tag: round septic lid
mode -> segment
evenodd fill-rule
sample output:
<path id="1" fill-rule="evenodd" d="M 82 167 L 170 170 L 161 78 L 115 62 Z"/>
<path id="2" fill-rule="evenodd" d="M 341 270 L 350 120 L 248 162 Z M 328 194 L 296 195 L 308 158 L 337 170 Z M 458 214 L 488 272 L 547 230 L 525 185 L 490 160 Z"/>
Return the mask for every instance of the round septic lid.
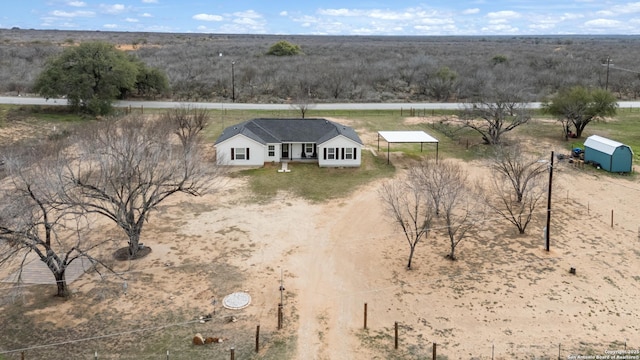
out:
<path id="1" fill-rule="evenodd" d="M 249 294 L 245 292 L 236 292 L 231 294 L 224 297 L 223 302 L 223 307 L 230 309 L 242 309 L 248 306 L 251 302 L 251 298 Z"/>

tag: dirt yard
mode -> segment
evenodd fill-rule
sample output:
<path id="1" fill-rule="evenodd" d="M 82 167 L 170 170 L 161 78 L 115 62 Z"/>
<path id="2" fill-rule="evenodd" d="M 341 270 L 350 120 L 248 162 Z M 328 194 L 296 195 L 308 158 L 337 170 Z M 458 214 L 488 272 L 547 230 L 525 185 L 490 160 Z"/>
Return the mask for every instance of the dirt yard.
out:
<path id="1" fill-rule="evenodd" d="M 126 270 L 129 281 L 126 295 L 114 284 L 91 309 L 97 313 L 109 310 L 121 315 L 123 323 L 143 312 L 147 317 L 171 309 L 191 309 L 193 314 L 213 312 L 212 300 L 216 300 L 218 313 L 238 317 L 238 326 L 253 332 L 257 323 L 266 332 L 275 333 L 281 274 L 284 287 L 285 329 L 296 344 L 289 354 L 293 359 L 344 359 L 431 358 L 432 344 L 437 343 L 437 353 L 448 359 L 539 359 L 591 354 L 604 356 L 607 349 L 640 348 L 640 207 L 640 186 L 637 182 L 559 162 L 554 170 L 550 253 L 544 250 L 545 204 L 541 205 L 525 236 L 518 236 L 513 226 L 494 216 L 481 225 L 479 234 L 458 246 L 458 261 L 447 260 L 448 241 L 443 234 L 433 234 L 417 247 L 413 270 L 405 270 L 409 247 L 403 236 L 383 210 L 377 192 L 380 182 L 371 183 L 344 199 L 318 204 L 295 198 L 285 192 L 269 203 L 255 203 L 246 189 L 246 178 L 228 179 L 222 191 L 199 198 L 174 198 L 155 213 L 143 234 L 143 242 L 154 249 L 146 258 L 118 266 Z M 56 319 L 68 319 L 58 327 L 79 326 L 88 321 L 85 316 L 73 316 L 102 285 L 95 275 L 87 274 L 71 285 L 75 295 L 66 302 L 25 314 L 56 323 Z M 232 311 L 219 308 L 223 296 L 238 290 L 249 292 L 253 300 L 247 309 Z M 477 161 L 465 167 L 476 176 L 484 176 L 487 166 Z M 399 350 L 394 350 L 394 322 L 399 328 Z M 117 231 L 105 224 L 101 230 L 106 236 Z M 365 302 L 367 306 L 367 330 L 363 330 Z M 215 325 L 201 331 L 215 333 Z M 212 271 L 206 270 L 217 264 L 225 265 Z M 246 340 L 228 339 L 230 345 Z"/>

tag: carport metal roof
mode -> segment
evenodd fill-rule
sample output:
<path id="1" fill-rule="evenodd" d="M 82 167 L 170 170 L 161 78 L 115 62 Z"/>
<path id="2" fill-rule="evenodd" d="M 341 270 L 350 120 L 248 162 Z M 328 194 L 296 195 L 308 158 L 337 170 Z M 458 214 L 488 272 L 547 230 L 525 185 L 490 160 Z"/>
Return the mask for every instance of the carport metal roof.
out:
<path id="1" fill-rule="evenodd" d="M 421 151 L 422 151 L 424 143 L 436 143 L 436 163 L 438 159 L 438 140 L 423 131 L 378 131 L 378 151 L 380 148 L 380 137 L 382 137 L 387 143 L 388 150 L 387 148 L 388 159 L 387 163 L 389 163 L 389 159 L 390 153 L 389 149 L 390 143 L 421 143 Z"/>

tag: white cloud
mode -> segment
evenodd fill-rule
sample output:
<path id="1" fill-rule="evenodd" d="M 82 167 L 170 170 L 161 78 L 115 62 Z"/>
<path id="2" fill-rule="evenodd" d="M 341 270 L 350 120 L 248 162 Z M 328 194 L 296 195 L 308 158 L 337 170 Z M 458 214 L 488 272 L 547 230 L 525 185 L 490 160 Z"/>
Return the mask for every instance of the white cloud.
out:
<path id="1" fill-rule="evenodd" d="M 451 19 L 445 18 L 424 18 L 419 21 L 420 24 L 430 26 L 439 26 L 452 24 L 455 22 Z"/>
<path id="2" fill-rule="evenodd" d="M 253 10 L 247 10 L 249 11 L 238 12 L 232 13 L 235 18 L 232 22 L 237 26 L 244 30 L 246 29 L 250 30 L 254 32 L 258 32 L 262 33 L 266 32 L 266 27 L 267 23 L 261 14 Z"/>
<path id="3" fill-rule="evenodd" d="M 629 3 L 622 5 L 617 5 L 610 7 L 611 12 L 615 13 L 616 14 L 623 14 L 640 13 L 640 2 L 636 2 L 634 3 Z"/>
<path id="4" fill-rule="evenodd" d="M 406 20 L 414 18 L 417 14 L 414 13 L 404 12 L 385 11 L 381 10 L 372 10 L 364 15 L 375 19 L 388 20 Z"/>
<path id="5" fill-rule="evenodd" d="M 153 4 L 158 3 L 158 0 L 142 0 L 143 3 L 151 4 L 152 2 Z"/>
<path id="6" fill-rule="evenodd" d="M 232 21 L 235 23 L 241 25 L 247 25 L 252 27 L 258 25 L 258 23 L 256 20 L 249 18 L 239 18 Z"/>
<path id="7" fill-rule="evenodd" d="M 125 20 L 126 22 L 135 23 L 139 22 L 139 20 L 134 18 L 126 18 Z"/>
<path id="8" fill-rule="evenodd" d="M 540 22 L 542 23 L 529 24 L 528 27 L 529 28 L 533 30 L 542 31 L 547 31 L 547 30 L 555 28 L 556 24 L 552 22 L 544 23 L 546 22 Z"/>
<path id="9" fill-rule="evenodd" d="M 469 9 L 465 9 L 463 12 L 464 15 L 468 15 L 477 14 L 481 11 L 480 10 L 479 8 L 471 8 Z"/>
<path id="10" fill-rule="evenodd" d="M 262 15 L 253 10 L 247 10 L 249 11 L 237 12 L 233 13 L 234 16 L 244 18 L 258 19 L 263 17 Z"/>
<path id="11" fill-rule="evenodd" d="M 197 14 L 192 17 L 193 19 L 203 21 L 222 21 L 223 19 L 223 17 L 219 15 L 210 14 L 206 14 L 202 13 L 203 14 Z"/>
<path id="12" fill-rule="evenodd" d="M 288 12 L 289 11 L 282 11 L 278 14 L 281 16 L 287 16 L 289 15 Z"/>
<path id="13" fill-rule="evenodd" d="M 81 1 L 69 1 L 68 0 L 67 5 L 74 7 L 85 7 L 87 4 L 85 2 Z"/>
<path id="14" fill-rule="evenodd" d="M 79 11 L 69 12 L 57 10 L 50 12 L 51 16 L 58 17 L 72 18 L 77 17 L 91 17 L 95 16 L 95 13 L 90 11 Z"/>
<path id="15" fill-rule="evenodd" d="M 616 14 L 612 11 L 608 10 L 600 10 L 602 11 L 598 11 L 596 14 L 600 16 L 613 16 Z"/>
<path id="16" fill-rule="evenodd" d="M 341 9 L 320 9 L 316 12 L 321 15 L 338 16 L 356 16 L 353 12 L 347 9 L 343 8 Z"/>
<path id="17" fill-rule="evenodd" d="M 593 20 L 587 21 L 583 24 L 589 28 L 593 27 L 602 28 L 613 28 L 617 27 L 621 25 L 621 22 L 616 20 L 606 19 L 595 19 Z"/>
<path id="18" fill-rule="evenodd" d="M 124 12 L 126 9 L 125 5 L 121 4 L 115 4 L 111 5 L 101 4 L 100 7 L 104 13 L 111 14 L 118 14 Z"/>
<path id="19" fill-rule="evenodd" d="M 105 28 L 110 29 L 114 29 L 118 28 L 118 25 L 116 24 L 106 24 L 102 26 Z"/>
<path id="20" fill-rule="evenodd" d="M 487 17 L 491 19 L 516 19 L 521 17 L 521 14 L 518 13 L 514 11 L 500 11 L 496 12 L 491 12 L 487 14 Z"/>
<path id="21" fill-rule="evenodd" d="M 583 14 L 575 13 L 564 13 L 561 17 L 560 19 L 563 20 L 573 20 L 583 18 L 584 16 Z"/>
<path id="22" fill-rule="evenodd" d="M 427 16 L 427 14 L 419 9 L 408 9 L 407 11 L 401 12 L 376 9 L 370 10 L 350 9 L 342 8 L 340 9 L 319 9 L 317 14 L 329 16 L 352 17 L 363 17 L 384 20 L 405 20 L 415 18 L 421 16 Z"/>
<path id="23" fill-rule="evenodd" d="M 487 33 L 498 34 L 510 34 L 519 33 L 519 29 L 510 25 L 504 24 L 500 24 L 498 25 L 494 25 L 482 28 L 482 31 Z"/>
<path id="24" fill-rule="evenodd" d="M 148 18 L 152 18 L 153 16 L 152 14 L 148 13 L 144 13 L 140 16 Z"/>

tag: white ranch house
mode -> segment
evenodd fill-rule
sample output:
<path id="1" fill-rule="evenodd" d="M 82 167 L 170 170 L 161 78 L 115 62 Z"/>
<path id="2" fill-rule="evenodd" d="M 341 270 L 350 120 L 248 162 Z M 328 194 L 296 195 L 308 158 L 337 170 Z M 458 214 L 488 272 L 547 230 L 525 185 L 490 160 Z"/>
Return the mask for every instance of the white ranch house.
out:
<path id="1" fill-rule="evenodd" d="M 294 161 L 301 162 L 317 162 L 320 167 L 359 167 L 361 163 L 361 154 L 363 143 L 355 131 L 350 127 L 321 118 L 309 119 L 271 119 L 262 118 L 250 120 L 225 128 L 215 144 L 217 163 L 221 165 L 244 166 L 261 166 L 268 162 L 277 163 Z"/>

